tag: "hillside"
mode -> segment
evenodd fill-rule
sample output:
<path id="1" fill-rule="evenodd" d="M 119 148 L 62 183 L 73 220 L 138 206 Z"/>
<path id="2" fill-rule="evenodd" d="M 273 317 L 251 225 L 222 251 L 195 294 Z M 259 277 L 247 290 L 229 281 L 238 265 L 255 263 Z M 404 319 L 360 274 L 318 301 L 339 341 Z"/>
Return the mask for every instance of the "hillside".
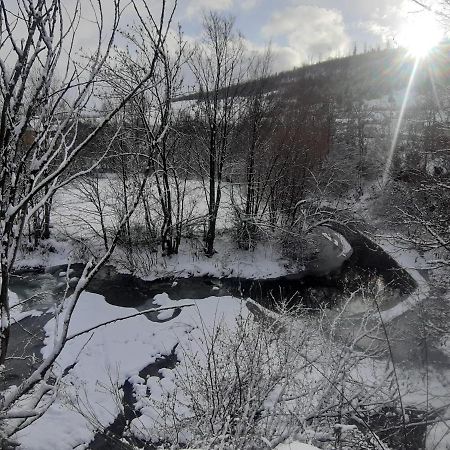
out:
<path id="1" fill-rule="evenodd" d="M 340 104 L 354 100 L 370 100 L 379 98 L 390 94 L 394 91 L 404 89 L 407 85 L 415 64 L 414 59 L 407 55 L 404 49 L 399 48 L 372 51 L 365 53 L 330 60 L 274 74 L 263 80 L 254 80 L 243 83 L 235 87 L 241 96 L 249 95 L 257 88 L 261 90 L 260 83 L 266 92 L 278 91 L 280 95 L 294 96 L 307 103 L 317 103 L 333 97 Z M 420 64 L 427 64 L 436 78 L 444 84 L 448 84 L 450 77 L 448 69 L 450 62 L 449 41 L 438 48 L 425 60 Z M 416 79 L 416 86 L 420 87 L 429 80 L 429 70 L 419 70 Z M 197 92 L 179 97 L 174 101 L 193 100 L 199 98 L 200 94 Z"/>

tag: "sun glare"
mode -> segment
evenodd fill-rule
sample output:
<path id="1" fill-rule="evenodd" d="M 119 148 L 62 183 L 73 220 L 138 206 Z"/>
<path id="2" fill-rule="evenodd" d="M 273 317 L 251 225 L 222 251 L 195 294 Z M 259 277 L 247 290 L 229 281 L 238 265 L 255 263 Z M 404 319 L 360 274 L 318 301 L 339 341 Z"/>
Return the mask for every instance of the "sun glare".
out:
<path id="1" fill-rule="evenodd" d="M 444 33 L 442 26 L 440 24 L 432 14 L 420 13 L 409 18 L 407 23 L 402 28 L 398 36 L 398 41 L 401 46 L 405 47 L 412 56 L 419 58 L 427 56 L 432 49 L 442 40 Z"/>

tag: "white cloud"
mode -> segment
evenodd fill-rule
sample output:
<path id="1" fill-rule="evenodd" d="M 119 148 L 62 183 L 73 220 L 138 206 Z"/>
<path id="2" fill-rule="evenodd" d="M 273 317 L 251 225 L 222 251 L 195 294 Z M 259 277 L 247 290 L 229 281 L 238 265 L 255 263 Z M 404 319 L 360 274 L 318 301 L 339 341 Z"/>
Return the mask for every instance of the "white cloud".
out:
<path id="1" fill-rule="evenodd" d="M 233 0 L 190 0 L 187 6 L 186 10 L 186 14 L 190 19 L 197 15 L 207 12 L 211 10 L 220 11 L 225 11 L 231 9 L 233 6 Z"/>
<path id="2" fill-rule="evenodd" d="M 272 45 L 271 52 L 272 50 L 272 68 L 273 72 L 280 72 L 288 70 L 301 65 L 304 61 L 295 50 L 288 46 Z"/>
<path id="3" fill-rule="evenodd" d="M 391 40 L 400 45 L 399 39 L 403 29 L 409 23 L 416 22 L 417 18 L 426 14 L 426 10 L 411 0 L 379 0 L 377 7 L 372 10 L 367 11 L 367 14 L 362 14 L 359 23 L 359 28 L 369 33 L 386 41 Z M 428 0 L 423 2 L 431 8 L 439 10 L 440 0 Z M 366 2 L 369 0 L 363 0 Z"/>
<path id="4" fill-rule="evenodd" d="M 245 11 L 249 11 L 255 9 L 261 2 L 261 0 L 241 0 L 239 4 L 240 8 L 244 10 Z"/>
<path id="5" fill-rule="evenodd" d="M 295 66 L 299 66 L 302 62 L 299 58 L 297 53 L 291 48 L 287 46 L 281 46 L 277 44 L 272 44 L 269 46 L 270 50 L 270 56 L 271 60 L 270 67 L 270 72 L 280 72 L 291 69 Z M 245 55 L 249 60 L 255 57 L 262 57 L 266 54 L 268 47 L 256 44 L 251 41 L 244 39 Z"/>
<path id="6" fill-rule="evenodd" d="M 263 28 L 263 33 L 266 38 L 285 37 L 287 46 L 284 52 L 290 51 L 292 55 L 297 55 L 293 64 L 319 58 L 323 59 L 336 54 L 348 51 L 351 46 L 351 40 L 347 34 L 342 13 L 340 11 L 309 5 L 297 5 L 285 9 L 279 12 L 274 13 L 270 21 Z"/>

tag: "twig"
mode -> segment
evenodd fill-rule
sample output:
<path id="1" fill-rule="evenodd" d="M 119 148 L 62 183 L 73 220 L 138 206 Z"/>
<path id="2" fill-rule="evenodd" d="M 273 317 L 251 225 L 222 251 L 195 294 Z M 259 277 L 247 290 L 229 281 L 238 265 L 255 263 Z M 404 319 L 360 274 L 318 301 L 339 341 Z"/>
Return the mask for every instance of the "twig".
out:
<path id="1" fill-rule="evenodd" d="M 83 331 L 79 332 L 67 337 L 66 341 L 69 341 L 75 338 L 106 325 L 117 322 L 133 318 L 142 315 L 149 313 L 156 312 L 164 311 L 168 310 L 195 306 L 195 304 L 186 304 L 184 305 L 174 306 L 170 307 L 166 307 L 149 309 L 142 311 L 123 317 L 115 319 L 101 323 Z"/>

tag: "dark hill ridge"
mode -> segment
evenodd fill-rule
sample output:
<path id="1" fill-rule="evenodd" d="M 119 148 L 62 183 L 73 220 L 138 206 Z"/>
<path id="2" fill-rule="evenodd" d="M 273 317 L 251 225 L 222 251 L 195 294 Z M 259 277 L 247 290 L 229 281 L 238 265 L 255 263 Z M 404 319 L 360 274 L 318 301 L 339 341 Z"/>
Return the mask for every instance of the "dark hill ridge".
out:
<path id="1" fill-rule="evenodd" d="M 266 92 L 277 91 L 280 96 L 290 98 L 296 98 L 304 103 L 317 103 L 333 97 L 340 104 L 354 100 L 369 100 L 388 95 L 395 91 L 406 87 L 414 67 L 415 62 L 404 49 L 384 49 L 331 60 L 275 74 L 264 79 L 247 81 L 234 87 L 236 95 L 246 96 L 262 88 Z M 431 70 L 419 70 L 417 74 L 416 86 L 420 86 L 427 82 L 431 71 L 439 82 L 446 84 L 450 83 L 450 40 L 434 50 L 432 54 L 420 63 L 423 68 L 427 64 Z M 179 97 L 175 101 L 201 99 L 201 93 L 196 92 L 191 94 Z"/>

